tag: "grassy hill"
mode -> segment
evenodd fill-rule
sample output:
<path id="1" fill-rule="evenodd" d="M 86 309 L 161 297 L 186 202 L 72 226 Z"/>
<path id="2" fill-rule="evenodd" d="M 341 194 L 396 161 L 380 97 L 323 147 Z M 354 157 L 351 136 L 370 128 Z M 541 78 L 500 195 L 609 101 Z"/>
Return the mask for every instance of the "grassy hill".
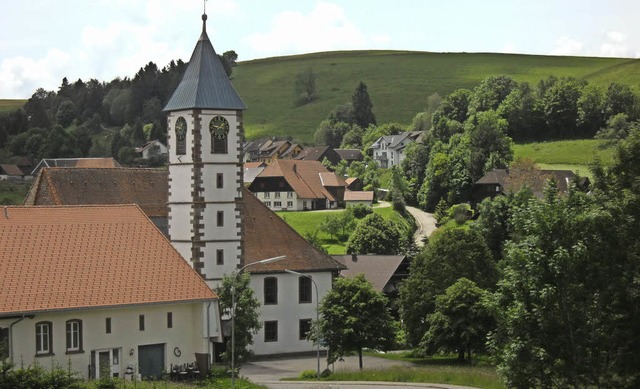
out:
<path id="1" fill-rule="evenodd" d="M 366 83 L 374 105 L 374 110 L 379 123 L 398 122 L 405 125 L 410 124 L 415 114 L 423 110 L 428 96 L 436 92 L 443 96 L 458 88 L 472 88 L 489 75 L 507 74 L 520 81 L 526 81 L 535 85 L 539 80 L 551 75 L 583 78 L 596 84 L 605 85 L 613 81 L 629 84 L 636 88 L 640 85 L 640 62 L 634 59 L 490 54 L 409 52 L 403 51 L 350 51 L 346 52 L 330 52 L 272 58 L 242 62 L 234 70 L 233 83 L 249 107 L 245 114 L 245 125 L 249 139 L 264 136 L 291 136 L 301 141 L 312 142 L 314 132 L 318 125 L 336 105 L 350 101 L 353 91 L 360 80 Z M 316 74 L 317 99 L 308 105 L 296 106 L 293 92 L 295 75 L 311 67 Z"/>
<path id="2" fill-rule="evenodd" d="M 0 113 L 14 111 L 17 109 L 21 108 L 27 101 L 28 100 L 10 99 L 0 99 Z"/>
<path id="3" fill-rule="evenodd" d="M 600 85 L 606 85 L 613 81 L 628 84 L 640 90 L 640 61 L 634 59 L 474 53 L 441 53 L 398 51 L 342 51 L 280 57 L 241 62 L 234 68 L 233 83 L 248 106 L 245 116 L 246 133 L 249 139 L 265 136 L 290 136 L 302 142 L 312 143 L 314 130 L 335 106 L 349 102 L 354 89 L 361 80 L 367 84 L 377 118 L 379 123 L 397 122 L 404 125 L 410 124 L 415 114 L 423 110 L 428 96 L 436 92 L 443 96 L 458 88 L 472 88 L 487 76 L 504 74 L 512 76 L 516 80 L 529 82 L 534 85 L 540 80 L 551 75 L 582 78 Z M 317 97 L 311 104 L 297 105 L 294 93 L 294 80 L 296 74 L 311 67 L 316 74 Z M 17 108 L 26 100 L 0 100 L 0 112 Z"/>

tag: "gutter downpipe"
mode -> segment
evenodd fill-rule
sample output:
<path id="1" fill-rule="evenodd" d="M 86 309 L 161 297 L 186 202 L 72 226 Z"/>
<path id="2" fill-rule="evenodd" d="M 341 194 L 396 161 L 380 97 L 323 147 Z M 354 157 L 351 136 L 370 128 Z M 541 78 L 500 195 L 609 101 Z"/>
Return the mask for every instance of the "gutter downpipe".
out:
<path id="1" fill-rule="evenodd" d="M 213 301 L 209 301 L 207 304 L 207 321 L 206 319 L 207 325 L 207 352 L 208 356 L 207 361 L 208 365 L 207 366 L 207 374 L 210 370 L 212 365 L 211 345 L 210 326 L 210 309 L 212 302 Z"/>
<path id="2" fill-rule="evenodd" d="M 9 325 L 9 346 L 10 362 L 12 366 L 14 362 L 13 337 L 13 326 L 18 323 L 24 320 L 26 316 L 27 315 L 23 315 L 23 316 L 14 322 Z"/>

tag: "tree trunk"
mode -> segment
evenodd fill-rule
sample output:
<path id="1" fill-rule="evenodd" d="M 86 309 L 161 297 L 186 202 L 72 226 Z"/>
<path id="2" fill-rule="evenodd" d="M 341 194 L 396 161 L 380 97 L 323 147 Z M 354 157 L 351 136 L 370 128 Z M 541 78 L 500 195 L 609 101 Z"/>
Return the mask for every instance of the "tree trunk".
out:
<path id="1" fill-rule="evenodd" d="M 462 347 L 460 347 L 458 351 L 458 361 L 464 361 L 465 357 L 465 349 Z"/>
<path id="2" fill-rule="evenodd" d="M 359 363 L 359 369 L 362 370 L 363 370 L 363 366 L 362 353 L 362 348 L 360 348 L 358 349 Z"/>

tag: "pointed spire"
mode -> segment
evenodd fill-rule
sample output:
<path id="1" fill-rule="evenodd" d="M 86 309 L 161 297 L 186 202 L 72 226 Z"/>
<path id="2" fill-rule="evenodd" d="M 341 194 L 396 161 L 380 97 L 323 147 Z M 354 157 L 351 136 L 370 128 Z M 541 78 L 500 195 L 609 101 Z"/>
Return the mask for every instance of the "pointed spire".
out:
<path id="1" fill-rule="evenodd" d="M 203 24 L 203 30 L 190 59 L 186 70 L 180 83 L 165 106 L 164 111 L 171 111 L 187 109 L 214 109 L 245 110 L 246 106 L 232 85 L 206 33 L 206 24 L 207 16 L 205 12 L 202 16 Z"/>

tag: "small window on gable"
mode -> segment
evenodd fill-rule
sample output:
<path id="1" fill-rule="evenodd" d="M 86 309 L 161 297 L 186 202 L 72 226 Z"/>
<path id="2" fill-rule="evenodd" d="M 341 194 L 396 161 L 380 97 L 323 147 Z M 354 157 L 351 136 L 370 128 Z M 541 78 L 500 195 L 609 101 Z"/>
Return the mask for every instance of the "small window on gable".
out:
<path id="1" fill-rule="evenodd" d="M 139 315 L 139 331 L 144 331 L 145 329 L 145 316 L 143 315 Z"/>
<path id="2" fill-rule="evenodd" d="M 108 334 L 110 334 L 112 330 L 111 324 L 111 318 L 109 317 L 108 316 L 105 320 L 105 332 Z"/>
<path id="3" fill-rule="evenodd" d="M 184 117 L 179 117 L 176 121 L 175 127 L 176 147 L 176 155 L 186 155 L 186 143 L 187 123 Z"/>
<path id="4" fill-rule="evenodd" d="M 173 317 L 172 312 L 167 312 L 167 328 L 173 328 Z"/>

